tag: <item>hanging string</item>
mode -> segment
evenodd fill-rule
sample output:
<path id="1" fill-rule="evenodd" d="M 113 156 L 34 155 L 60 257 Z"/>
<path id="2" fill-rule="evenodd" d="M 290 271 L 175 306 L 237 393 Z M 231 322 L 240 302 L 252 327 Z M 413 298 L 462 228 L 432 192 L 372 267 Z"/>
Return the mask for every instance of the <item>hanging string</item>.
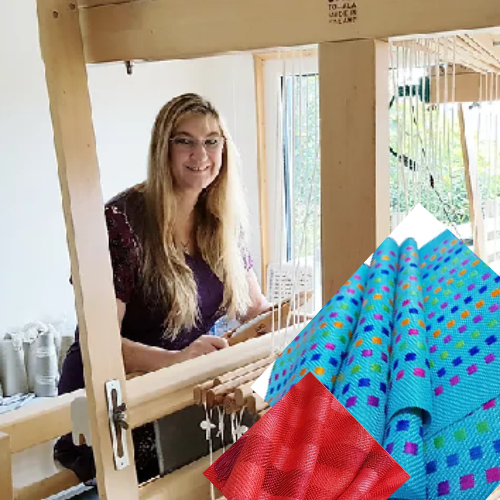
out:
<path id="1" fill-rule="evenodd" d="M 418 92 L 412 92 L 410 96 L 410 105 L 411 111 L 410 116 L 410 149 L 412 158 L 419 160 L 418 159 L 418 143 L 416 139 L 418 131 L 418 120 L 416 121 L 411 118 L 415 113 L 415 110 L 418 109 L 418 101 L 419 99 Z M 418 64 L 416 48 L 416 40 L 413 40 L 409 48 L 410 52 L 409 77 L 413 83 L 414 82 L 416 69 L 418 68 Z M 417 197 L 417 167 L 416 169 L 417 162 L 415 162 L 415 168 L 410 169 L 412 180 L 412 196 L 414 205 L 418 204 Z"/>
<path id="2" fill-rule="evenodd" d="M 206 433 L 206 439 L 209 444 L 209 459 L 210 467 L 213 463 L 213 454 L 212 433 L 212 429 L 216 427 L 212 422 L 212 410 L 208 411 L 206 400 L 203 404 L 205 411 L 205 420 L 201 422 L 200 426 Z M 213 484 L 211 482 L 210 486 L 210 490 L 211 500 L 215 500 L 215 492 Z"/>
<path id="3" fill-rule="evenodd" d="M 457 38 L 456 34 L 453 38 L 453 47 L 452 70 L 452 95 L 451 99 L 453 104 L 452 107 L 451 125 L 451 129 L 453 136 L 455 133 L 455 127 L 456 103 L 456 52 Z M 452 166 L 453 162 L 451 155 L 451 146 L 449 140 L 448 144 L 449 152 L 448 150 L 449 160 L 449 171 L 450 181 L 449 202 L 450 206 L 454 208 L 454 204 L 453 187 L 454 187 Z"/>
<path id="4" fill-rule="evenodd" d="M 320 175 L 320 158 L 319 135 L 319 75 L 315 75 L 314 80 L 314 105 L 315 109 L 314 132 L 315 153 L 314 158 L 314 175 Z M 321 242 L 318 248 L 317 235 L 320 234 L 320 228 L 318 228 L 318 223 L 321 224 L 321 198 L 322 194 L 320 181 L 319 185 L 318 202 L 316 207 L 316 211 L 313 223 L 314 227 L 314 240 L 313 251 L 315 252 L 319 248 L 320 256 L 318 262 L 322 262 L 321 257 L 322 253 Z M 322 299 L 322 281 L 321 276 L 322 271 L 321 264 L 319 271 L 317 268 L 317 259 L 313 257 L 313 280 L 315 287 L 318 282 L 319 284 L 319 288 L 318 297 L 315 303 L 314 312 L 322 307 L 323 300 Z M 317 273 L 321 274 L 318 280 Z"/>
<path id="5" fill-rule="evenodd" d="M 488 244 L 490 231 L 491 220 L 490 216 L 491 204 L 491 192 L 492 180 L 491 176 L 492 170 L 491 166 L 492 152 L 492 142 L 491 137 L 493 129 L 492 123 L 493 105 L 493 100 L 492 89 L 493 91 L 492 79 L 493 73 L 489 72 L 487 74 L 487 87 L 486 91 L 488 102 L 488 109 L 487 144 L 487 153 L 488 161 L 487 178 L 485 184 L 486 188 L 485 199 L 483 200 L 484 212 L 484 226 L 486 232 L 484 236 L 485 253 L 484 258 L 487 263 L 489 262 Z"/>
<path id="6" fill-rule="evenodd" d="M 429 127 L 427 118 L 429 117 L 430 113 L 428 113 L 428 105 L 423 102 L 422 104 L 423 112 L 422 110 L 423 128 L 423 145 L 424 149 L 423 160 L 426 170 L 429 170 L 429 159 L 426 153 L 429 149 L 428 138 L 428 133 Z M 430 57 L 430 40 L 425 40 L 424 44 L 425 48 L 424 55 L 424 66 L 426 70 L 426 76 L 429 77 Z M 426 185 L 426 205 L 430 211 L 431 208 L 430 205 L 430 191 Z"/>
<path id="7" fill-rule="evenodd" d="M 425 100 L 425 92 L 422 88 L 422 99 L 415 91 L 415 104 L 412 111 L 412 117 L 414 117 L 413 123 L 415 123 L 415 139 L 414 143 L 415 147 L 415 151 L 416 165 L 421 165 L 423 162 L 423 156 L 419 142 L 420 132 L 420 103 Z M 414 176 L 416 187 L 416 194 L 415 203 L 422 203 L 422 169 L 416 167 L 414 170 L 415 178 Z M 415 40 L 413 49 L 415 53 L 416 64 L 415 67 L 419 70 L 418 73 L 421 74 L 423 65 L 422 60 L 422 56 L 417 40 Z M 422 84 L 425 82 L 424 75 L 420 76 Z"/>
<path id="8" fill-rule="evenodd" d="M 223 407 L 219 406 L 217 406 L 218 418 L 218 432 L 216 436 L 216 437 L 220 437 L 222 446 L 223 453 L 226 451 L 224 435 L 225 425 L 225 420 Z"/>
<path id="9" fill-rule="evenodd" d="M 494 149 L 495 153 L 494 162 L 494 180 L 495 178 L 494 187 L 495 185 L 494 194 L 494 200 L 493 204 L 494 214 L 494 233 L 493 231 L 494 239 L 494 257 L 493 262 L 497 263 L 496 262 L 498 258 L 497 251 L 497 241 L 499 236 L 498 229 L 498 173 L 497 169 L 498 165 L 498 157 L 499 153 L 498 144 L 498 136 L 499 132 L 498 123 L 498 116 L 499 112 L 498 103 L 499 96 L 498 79 L 498 73 L 495 74 L 495 104 L 496 108 L 495 119 L 495 124 L 494 131 L 495 129 Z"/>
<path id="10" fill-rule="evenodd" d="M 473 192 L 474 215 L 475 213 L 474 222 L 474 247 L 476 253 L 480 253 L 482 246 L 482 242 L 476 239 L 480 237 L 479 232 L 479 217 L 482 217 L 482 212 L 481 205 L 479 202 L 480 191 L 479 190 L 479 176 L 481 160 L 480 150 L 481 152 L 481 129 L 482 131 L 481 122 L 482 116 L 480 109 L 481 104 L 478 105 L 477 112 L 477 130 L 476 153 L 476 162 L 471 162 L 471 166 L 475 163 L 474 194 Z M 480 73 L 479 103 L 482 103 L 484 99 L 483 88 L 483 74 Z M 483 259 L 486 256 L 482 255 Z"/>
<path id="11" fill-rule="evenodd" d="M 444 187 L 449 188 L 446 190 L 448 201 L 448 205 L 452 208 L 451 197 L 452 170 L 451 149 L 451 135 L 454 129 L 450 128 L 452 122 L 451 118 L 454 104 L 452 100 L 450 106 L 450 85 L 454 86 L 454 81 L 450 81 L 450 71 L 452 71 L 452 66 L 453 62 L 451 63 L 453 56 L 453 47 L 450 47 L 451 40 L 447 37 L 445 40 L 445 62 L 444 66 L 445 88 L 445 106 L 443 116 L 443 123 L 445 134 L 443 139 L 444 143 L 443 148 L 444 148 L 446 160 L 443 168 L 446 167 L 449 180 Z"/>
<path id="12" fill-rule="evenodd" d="M 231 413 L 230 416 L 230 422 L 233 445 L 237 440 L 238 438 L 237 430 L 236 415 L 235 413 Z"/>
<path id="13" fill-rule="evenodd" d="M 280 184 L 278 164 L 279 166 L 281 164 L 280 157 L 280 149 L 279 145 L 281 144 L 280 135 L 280 123 L 282 99 L 281 100 L 282 92 L 281 87 L 278 88 L 276 103 L 277 101 L 276 112 L 276 130 L 275 153 L 275 170 L 274 174 L 275 180 L 275 189 Z M 273 279 L 268 279 L 268 294 L 270 294 L 270 299 L 272 303 L 272 308 L 271 341 L 270 356 L 273 356 L 275 352 L 275 320 L 274 322 L 276 304 L 273 295 L 273 284 L 275 281 L 275 276 L 273 282 Z M 275 228 L 274 235 L 274 248 L 277 249 L 277 232 L 276 227 L 282 225 L 274 218 L 274 224 Z M 273 213 L 278 214 L 278 204 L 279 196 L 276 196 L 274 201 L 275 207 Z M 282 51 L 280 47 L 278 50 L 278 58 L 279 68 L 282 64 Z M 272 278 L 273 276 L 274 268 L 268 268 L 265 273 Z"/>
<path id="14" fill-rule="evenodd" d="M 401 151 L 411 151 L 409 146 L 408 121 L 408 104 L 411 104 L 407 98 L 403 98 L 403 147 Z M 410 175 L 409 174 L 410 169 L 405 169 L 404 161 L 399 164 L 404 178 L 405 196 L 405 216 L 408 215 L 410 209 L 409 186 Z M 408 44 L 410 43 L 406 41 L 403 47 L 403 79 L 404 83 L 412 80 L 409 77 L 409 64 L 410 54 Z"/>
<path id="15" fill-rule="evenodd" d="M 283 51 L 280 47 L 278 50 L 278 65 L 282 70 L 282 74 L 281 85 L 277 88 L 276 125 L 275 158 L 275 189 L 278 193 L 274 200 L 275 204 L 274 213 L 274 224 L 275 228 L 274 235 L 274 257 L 277 257 L 279 262 L 281 263 L 281 232 L 284 225 L 281 217 L 282 189 L 282 168 L 284 164 L 283 148 L 279 146 L 283 144 L 284 111 L 284 87 L 286 83 L 286 71 L 285 60 L 283 56 Z M 275 344 L 275 320 L 276 312 L 278 312 L 278 321 L 280 317 L 279 307 L 280 299 L 277 303 L 274 288 L 279 280 L 276 276 L 277 271 L 281 276 L 281 265 L 278 272 L 274 266 L 267 270 L 270 277 L 269 284 L 272 304 L 271 349 L 270 355 L 274 355 L 276 347 Z"/>
<path id="16" fill-rule="evenodd" d="M 436 125 L 435 120 L 436 110 L 439 106 L 440 100 L 439 73 L 438 72 L 436 52 L 436 39 L 434 39 L 434 49 L 431 55 L 431 68 L 436 84 L 436 103 L 432 106 L 430 116 L 430 128 L 429 132 L 430 146 L 430 163 L 432 166 L 432 171 L 435 171 L 436 163 Z M 439 209 L 439 205 L 438 205 L 431 209 L 433 214 L 436 214 Z M 435 177 L 433 181 L 437 181 Z"/>
<path id="17" fill-rule="evenodd" d="M 305 77 L 305 129 L 305 151 L 309 152 L 309 139 L 310 135 L 309 124 L 310 109 L 309 104 L 309 87 L 310 75 L 308 71 Z M 304 224 L 303 228 L 305 235 L 305 250 L 304 254 L 306 272 L 309 268 L 307 257 L 309 253 L 309 245 L 312 243 L 308 241 L 309 235 L 307 229 L 308 225 Z M 305 168 L 303 168 L 304 174 L 304 183 L 307 183 L 309 166 L 309 155 L 307 154 L 304 162 Z M 307 283 L 308 273 L 304 275 L 305 282 L 303 288 L 303 300 L 306 304 Z M 312 189 L 315 184 L 309 178 L 310 185 Z M 314 247 L 312 253 L 312 259 L 314 263 Z M 305 313 L 307 310 L 307 304 L 304 308 Z M 314 148 L 318 147 L 318 145 L 314 143 Z"/>
<path id="18" fill-rule="evenodd" d="M 283 150 L 283 159 L 281 163 L 279 171 L 281 175 L 278 182 L 279 188 L 278 199 L 280 203 L 279 220 L 281 226 L 278 231 L 279 270 L 278 293 L 278 304 L 281 304 L 282 300 L 282 295 L 283 257 L 283 232 L 286 227 L 284 213 L 285 212 L 284 207 L 285 201 L 284 197 L 285 167 L 286 156 Z M 280 144 L 282 144 L 286 134 L 286 129 L 287 123 L 284 121 L 288 119 L 288 110 L 287 79 L 287 57 L 286 55 L 283 62 L 284 67 L 283 72 L 281 91 L 282 114 L 280 122 L 281 126 L 281 135 L 282 133 Z M 281 328 L 282 311 L 280 306 L 277 312 L 278 320 L 278 324 Z M 280 345 L 280 351 L 282 351 L 286 345 Z M 288 140 L 286 143 L 288 148 Z M 288 151 L 286 153 L 288 156 Z"/>
<path id="19" fill-rule="evenodd" d="M 295 225 L 296 215 L 295 191 L 296 179 L 296 136 L 297 132 L 296 121 L 296 104 L 297 100 L 296 93 L 297 80 L 300 86 L 300 75 L 297 77 L 296 62 L 296 55 L 294 51 L 291 55 L 291 101 L 288 115 L 291 121 L 290 126 L 287 130 L 290 130 L 290 145 L 288 157 L 289 158 L 288 179 L 288 185 L 289 189 L 288 194 L 289 198 L 288 213 L 290 225 L 288 226 L 289 232 L 290 257 L 292 266 L 292 282 L 294 285 L 295 279 L 294 272 L 295 266 L 292 264 L 297 257 L 296 253 L 296 229 Z M 290 327 L 290 317 L 286 318 L 285 331 L 283 341 L 283 351 L 288 344 L 288 335 Z M 300 104 L 300 93 L 299 95 L 299 106 Z M 290 298 L 293 300 L 293 293 Z"/>
<path id="20" fill-rule="evenodd" d="M 441 92 L 441 80 L 445 80 L 444 91 L 440 99 L 438 99 L 437 116 L 437 129 L 436 133 L 437 151 L 437 160 L 439 167 L 439 179 L 441 190 L 444 186 L 443 167 L 443 144 L 445 133 L 445 121 L 446 117 L 445 115 L 447 95 L 446 81 L 441 63 L 442 60 L 446 61 L 446 53 L 442 54 L 442 44 L 438 43 L 436 59 L 437 87 L 439 92 Z M 443 221 L 443 211 L 444 209 L 443 204 L 440 204 L 440 220 Z M 441 38 L 437 41 L 441 42 Z"/>
<path id="21" fill-rule="evenodd" d="M 434 78 L 436 85 L 436 103 L 429 108 L 429 114 L 428 127 L 426 117 L 425 102 L 421 102 L 423 110 L 422 114 L 423 130 L 420 135 L 418 116 L 416 110 L 419 106 L 410 106 L 411 119 L 413 124 L 408 127 L 408 117 L 405 113 L 406 106 L 403 102 L 402 119 L 400 118 L 401 108 L 399 101 L 400 95 L 411 97 L 413 93 L 421 93 L 420 100 L 425 101 L 429 92 L 428 85 L 428 80 L 423 79 L 420 91 L 405 84 L 401 77 L 401 70 L 403 66 L 403 79 L 408 79 L 408 63 L 409 57 L 407 47 L 397 48 L 396 67 L 391 60 L 392 71 L 395 90 L 390 106 L 396 101 L 396 123 L 399 153 L 395 155 L 398 161 L 397 177 L 396 206 L 398 212 L 402 210 L 401 205 L 401 195 L 404 199 L 404 213 L 409 211 L 408 182 L 410 178 L 419 181 L 420 186 L 429 184 L 430 188 L 424 191 L 427 195 L 427 206 L 431 213 L 436 213 L 432 205 L 438 205 L 437 211 L 443 214 L 460 239 L 460 234 L 456 225 L 448 210 L 444 199 L 436 182 L 435 168 L 439 168 L 441 185 L 443 185 L 442 153 L 444 138 L 448 130 L 446 117 L 439 105 L 442 101 L 440 93 L 441 82 L 439 60 L 436 56 L 437 46 L 436 40 L 425 39 L 423 44 L 425 49 L 423 59 L 425 68 L 433 68 Z M 411 140 L 409 147 L 406 138 L 408 133 L 407 128 L 415 129 L 415 139 L 420 142 L 419 153 L 421 155 L 420 168 L 415 160 L 405 155 L 400 148 L 405 147 L 412 151 Z M 420 175 L 409 177 L 413 170 L 420 171 Z M 447 85 L 445 81 L 445 94 L 447 91 Z M 436 165 L 441 157 L 440 166 Z M 404 124 L 401 131 L 401 120 Z M 400 188 L 402 183 L 404 193 Z"/>
<path id="22" fill-rule="evenodd" d="M 304 251 L 304 260 L 305 262 L 307 251 L 306 238 L 307 232 L 306 228 L 308 227 L 310 214 L 311 214 L 311 208 L 312 196 L 315 189 L 317 172 L 316 171 L 316 166 L 315 164 L 312 178 L 309 179 L 309 190 L 307 194 L 307 198 L 302 225 L 303 230 L 298 252 L 299 258 L 295 262 L 293 274 L 294 278 L 292 288 L 292 297 L 295 297 L 296 289 L 297 280 L 301 278 L 298 276 L 298 267 L 300 263 L 300 259 Z M 303 160 L 303 156 L 301 155 L 300 167 L 302 171 L 305 171 Z M 306 138 L 309 137 L 307 126 L 306 129 Z M 302 119 L 300 119 L 300 129 L 302 129 Z M 300 99 L 300 109 L 302 109 L 302 102 Z M 301 83 L 303 77 L 301 72 Z M 301 85 L 301 95 L 302 93 L 302 83 Z M 295 320 L 292 325 L 295 326 Z M 308 96 L 308 91 L 305 95 Z M 302 132 L 299 136 L 302 137 Z M 315 145 L 316 149 L 319 146 Z M 308 112 L 306 116 L 308 119 Z"/>
<path id="23" fill-rule="evenodd" d="M 237 427 L 237 439 L 241 438 L 242 435 L 248 430 L 248 426 L 243 425 L 243 419 L 245 408 L 243 407 L 240 411 L 238 416 Z"/>
<path id="24" fill-rule="evenodd" d="M 397 58 L 396 69 L 397 67 L 396 80 L 396 122 L 397 136 L 398 152 L 402 151 L 403 147 L 401 133 L 401 125 L 400 114 L 401 106 L 398 89 L 401 82 L 401 76 L 400 72 L 401 64 L 401 50 L 402 50 L 399 46 L 396 50 Z M 402 170 L 402 160 L 403 158 L 401 154 L 397 166 L 398 190 L 398 226 L 399 224 L 399 218 L 402 212 L 401 207 L 400 192 L 401 194 L 401 184 L 404 183 L 404 179 L 402 179 L 402 175 L 404 175 L 404 170 Z"/>
<path id="25" fill-rule="evenodd" d="M 392 84 L 391 92 L 392 96 L 389 106 L 396 115 L 395 119 L 396 124 L 397 143 L 399 147 L 399 125 L 398 121 L 399 115 L 399 106 L 398 77 L 397 70 L 398 72 L 397 52 L 398 48 L 391 42 L 389 44 L 390 65 L 391 67 L 390 71 Z M 397 226 L 399 221 L 400 203 L 399 197 L 400 195 L 400 189 L 399 174 L 397 166 L 397 152 L 396 155 L 396 196 L 393 209 L 394 213 L 391 219 L 391 233 Z M 395 109 L 391 106 L 394 102 L 396 100 L 396 105 Z"/>

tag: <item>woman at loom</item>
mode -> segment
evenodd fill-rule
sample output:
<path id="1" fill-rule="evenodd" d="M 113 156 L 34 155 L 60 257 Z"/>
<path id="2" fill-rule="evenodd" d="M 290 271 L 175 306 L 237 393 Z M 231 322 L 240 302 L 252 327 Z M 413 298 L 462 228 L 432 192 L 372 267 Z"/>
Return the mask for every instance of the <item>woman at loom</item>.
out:
<path id="1" fill-rule="evenodd" d="M 123 356 L 126 373 L 149 372 L 226 347 L 226 339 L 206 334 L 223 314 L 245 321 L 271 307 L 260 290 L 245 243 L 243 198 L 235 161 L 235 148 L 214 106 L 200 96 L 191 93 L 179 96 L 166 104 L 156 117 L 151 137 L 147 181 L 121 193 L 107 203 L 105 210 L 119 319 L 121 327 Z M 54 457 L 64 466 L 74 471 L 82 482 L 95 478 L 95 468 L 91 449 L 85 445 L 76 447 L 68 434 L 56 443 Z M 158 474 L 153 425 L 149 424 L 133 431 L 136 464 L 139 482 L 143 482 Z M 71 392 L 84 387 L 83 367 L 77 329 L 75 341 L 68 351 L 63 367 L 59 387 L 59 394 Z"/>

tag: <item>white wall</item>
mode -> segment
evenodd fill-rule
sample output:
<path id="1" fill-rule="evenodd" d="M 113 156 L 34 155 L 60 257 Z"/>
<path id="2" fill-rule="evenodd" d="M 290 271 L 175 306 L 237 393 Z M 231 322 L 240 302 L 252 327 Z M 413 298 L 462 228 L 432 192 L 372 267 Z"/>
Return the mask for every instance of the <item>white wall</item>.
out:
<path id="1" fill-rule="evenodd" d="M 74 316 L 73 293 L 68 281 L 69 264 L 46 86 L 38 42 L 38 30 L 34 0 L 0 0 L 0 338 L 7 329 L 20 327 L 33 320 L 50 321 L 59 318 L 65 313 Z M 210 98 L 226 118 L 242 156 L 244 168 L 243 177 L 247 193 L 253 230 L 250 249 L 256 259 L 256 269 L 260 269 L 260 253 L 256 153 L 256 129 L 252 56 L 241 55 L 191 61 L 140 64 L 135 66 L 133 75 L 128 77 L 122 64 L 115 64 L 88 68 L 104 200 L 145 177 L 149 136 L 155 115 L 161 106 L 174 95 L 188 91 L 199 92 Z"/>

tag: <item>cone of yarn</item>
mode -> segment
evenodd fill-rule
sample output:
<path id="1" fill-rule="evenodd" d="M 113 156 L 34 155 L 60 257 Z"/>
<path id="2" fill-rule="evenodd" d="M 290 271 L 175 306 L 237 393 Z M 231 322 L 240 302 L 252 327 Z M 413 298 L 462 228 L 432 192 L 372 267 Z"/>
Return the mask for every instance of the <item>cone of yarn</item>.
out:
<path id="1" fill-rule="evenodd" d="M 4 338 L 2 352 L 2 375 L 4 395 L 8 397 L 20 393 L 29 393 L 27 374 L 24 357 L 23 340 L 21 332 L 12 332 L 6 334 Z"/>
<path id="2" fill-rule="evenodd" d="M 57 396 L 57 382 L 59 374 L 58 369 L 58 361 L 53 332 L 49 331 L 39 335 L 36 342 L 36 369 L 35 394 L 39 397 L 53 397 Z"/>

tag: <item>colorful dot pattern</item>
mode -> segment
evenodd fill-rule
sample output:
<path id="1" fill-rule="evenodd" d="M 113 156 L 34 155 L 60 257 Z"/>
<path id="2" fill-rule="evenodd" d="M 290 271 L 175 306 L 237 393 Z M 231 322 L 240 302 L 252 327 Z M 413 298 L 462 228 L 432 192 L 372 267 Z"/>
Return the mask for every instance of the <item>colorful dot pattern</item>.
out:
<path id="1" fill-rule="evenodd" d="M 500 396 L 485 403 L 464 418 L 436 433 L 427 437 L 425 445 L 425 469 L 427 498 L 433 498 L 449 500 L 464 500 L 483 499 L 487 498 L 500 482 Z"/>
<path id="2" fill-rule="evenodd" d="M 274 364 L 266 399 L 272 406 L 301 378 L 310 371 L 319 379 L 411 476 L 392 498 L 423 500 L 429 498 L 486 498 L 500 482 L 500 408 L 495 399 L 500 393 L 500 278 L 449 231 L 445 232 L 419 250 L 414 239 L 408 239 L 399 246 L 388 237 L 376 251 L 370 267 L 363 265 L 288 347 L 301 344 L 291 350 L 287 348 Z M 349 325 L 345 325 L 346 317 L 351 318 Z M 475 438 L 470 428 L 476 429 Z"/>
<path id="3" fill-rule="evenodd" d="M 270 401 L 277 402 L 310 371 L 331 391 L 335 384 L 338 374 L 359 319 L 369 268 L 363 265 L 352 277 L 332 298 L 315 318 L 308 325 L 303 331 L 294 338 L 274 364 L 273 369 L 271 393 Z"/>
<path id="4" fill-rule="evenodd" d="M 452 422 L 464 417 L 468 412 L 499 394 L 498 385 L 490 381 L 500 380 L 500 277 L 461 242 L 456 239 L 449 231 L 445 232 L 420 250 L 425 321 L 430 354 L 433 409 L 430 432 L 435 432 Z M 457 404 L 465 395 L 467 399 L 467 405 Z"/>
<path id="5" fill-rule="evenodd" d="M 410 480 L 397 491 L 401 498 L 411 498 L 415 500 L 426 500 L 425 488 L 420 488 L 425 480 L 424 469 L 424 459 L 422 451 L 424 442 L 423 426 L 429 419 L 432 407 L 431 388 L 429 368 L 430 364 L 428 344 L 426 340 L 425 314 L 424 309 L 418 247 L 414 239 L 408 239 L 399 248 L 397 287 L 394 303 L 394 312 L 390 358 L 389 393 L 386 424 L 383 445 L 399 463 L 403 463 L 405 469 L 410 475 Z"/>
<path id="6" fill-rule="evenodd" d="M 387 404 L 389 365 L 389 354 L 391 341 L 392 323 L 399 251 L 397 244 L 391 239 L 386 239 L 372 260 L 358 325 L 353 336 L 353 342 L 349 347 L 333 391 L 334 396 L 346 407 L 378 442 L 382 443 L 386 416 L 384 410 Z"/>

